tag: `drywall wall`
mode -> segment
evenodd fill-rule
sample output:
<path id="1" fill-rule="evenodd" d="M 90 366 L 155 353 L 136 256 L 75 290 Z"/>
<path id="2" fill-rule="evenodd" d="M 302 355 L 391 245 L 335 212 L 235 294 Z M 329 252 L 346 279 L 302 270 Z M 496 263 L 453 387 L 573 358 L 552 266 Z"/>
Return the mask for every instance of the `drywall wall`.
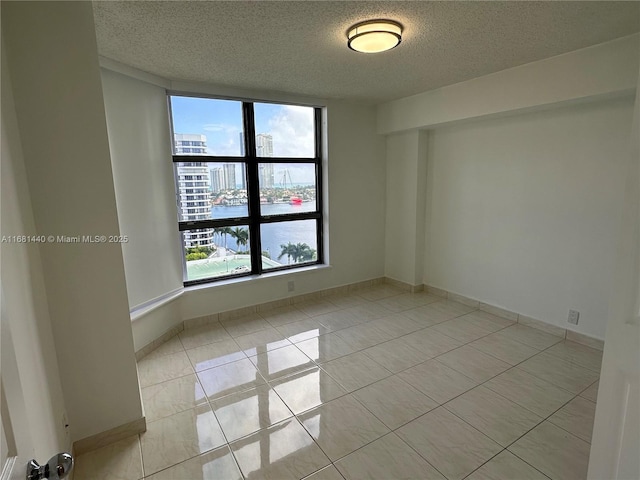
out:
<path id="1" fill-rule="evenodd" d="M 92 4 L 87 2 L 3 2 L 2 7 L 2 25 L 11 79 L 36 232 L 46 236 L 117 236 L 119 231 L 93 19 Z M 74 441 L 140 419 L 142 415 L 121 248 L 118 243 L 63 242 L 57 240 L 41 245 L 42 268 L 62 387 Z"/>
<path id="2" fill-rule="evenodd" d="M 427 147 L 426 131 L 413 131 L 386 136 L 386 156 L 387 160 L 386 171 L 386 226 L 385 249 L 385 276 L 412 285 L 421 285 L 423 281 L 423 266 L 425 219 Z"/>
<path id="3" fill-rule="evenodd" d="M 166 91 L 162 88 L 102 68 L 102 80 L 115 192 L 118 209 L 118 221 L 121 234 L 127 236 L 128 241 L 121 244 L 123 255 L 130 309 L 182 287 L 182 271 L 180 239 L 177 229 L 176 199 L 169 129 Z"/>
<path id="4" fill-rule="evenodd" d="M 5 327 L 10 329 L 22 393 L 25 415 L 24 421 L 29 423 L 28 433 L 33 445 L 33 455 L 40 459 L 48 459 L 52 452 L 68 451 L 71 446 L 62 422 L 65 409 L 56 353 L 47 304 L 47 297 L 43 277 L 39 243 L 11 243 L 12 236 L 36 235 L 22 152 L 21 141 L 16 118 L 9 69 L 3 45 L 2 53 L 1 84 L 2 95 L 1 146 L 1 235 L 10 241 L 2 241 L 0 259 L 1 264 L 2 310 L 3 336 Z M 7 382 L 7 372 L 3 369 L 3 381 Z M 13 428 L 18 428 L 21 424 L 14 423 Z"/>
<path id="5" fill-rule="evenodd" d="M 566 328 L 568 309 L 581 311 L 580 323 L 572 329 L 600 339 L 604 338 L 620 216 L 632 113 L 632 99 L 627 99 L 581 105 L 433 130 L 430 134 L 428 151 L 425 283 L 486 302 Z"/>
<path id="6" fill-rule="evenodd" d="M 499 72 L 383 104 L 378 107 L 378 133 L 385 134 L 411 129 L 423 128 L 492 115 L 500 115 L 510 112 L 544 108 L 563 102 L 578 102 L 600 97 L 607 97 L 635 93 L 640 57 L 640 33 Z"/>

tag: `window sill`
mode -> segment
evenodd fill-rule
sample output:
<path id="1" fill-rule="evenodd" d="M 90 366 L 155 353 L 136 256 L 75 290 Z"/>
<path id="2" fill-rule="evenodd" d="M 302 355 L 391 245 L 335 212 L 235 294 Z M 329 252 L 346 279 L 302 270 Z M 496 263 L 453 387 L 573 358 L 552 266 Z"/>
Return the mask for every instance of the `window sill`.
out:
<path id="1" fill-rule="evenodd" d="M 189 292 L 228 286 L 234 286 L 244 284 L 257 282 L 285 276 L 289 276 L 331 269 L 331 265 L 322 264 L 299 268 L 294 269 L 296 270 L 282 270 L 274 272 L 264 273 L 260 275 L 253 275 L 208 283 L 184 287 L 184 292 Z"/>

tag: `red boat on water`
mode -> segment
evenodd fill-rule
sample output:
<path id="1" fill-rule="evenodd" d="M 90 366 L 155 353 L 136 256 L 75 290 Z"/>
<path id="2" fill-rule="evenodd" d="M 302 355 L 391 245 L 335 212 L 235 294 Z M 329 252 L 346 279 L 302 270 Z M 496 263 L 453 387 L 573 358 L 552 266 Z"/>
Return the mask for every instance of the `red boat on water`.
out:
<path id="1" fill-rule="evenodd" d="M 298 197 L 294 196 L 292 196 L 289 201 L 289 204 L 295 206 L 303 205 L 302 204 L 302 199 Z"/>

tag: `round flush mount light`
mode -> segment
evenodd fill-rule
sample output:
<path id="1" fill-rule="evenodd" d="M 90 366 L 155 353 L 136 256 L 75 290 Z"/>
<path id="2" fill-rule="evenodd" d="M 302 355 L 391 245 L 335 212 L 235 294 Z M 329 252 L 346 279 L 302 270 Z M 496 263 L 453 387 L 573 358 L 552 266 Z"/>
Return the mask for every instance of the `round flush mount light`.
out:
<path id="1" fill-rule="evenodd" d="M 349 29 L 348 34 L 348 47 L 353 50 L 364 53 L 377 53 L 389 50 L 395 47 L 401 42 L 402 26 L 397 22 L 389 20 L 371 20 L 356 24 Z"/>

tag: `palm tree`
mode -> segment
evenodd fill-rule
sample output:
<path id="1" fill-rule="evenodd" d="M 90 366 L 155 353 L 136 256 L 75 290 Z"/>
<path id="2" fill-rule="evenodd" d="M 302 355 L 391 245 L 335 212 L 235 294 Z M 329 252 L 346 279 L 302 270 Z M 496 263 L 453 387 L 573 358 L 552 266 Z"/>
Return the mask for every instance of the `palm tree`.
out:
<path id="1" fill-rule="evenodd" d="M 224 240 L 225 244 L 224 246 L 226 252 L 227 249 L 227 236 L 231 234 L 232 234 L 232 229 L 229 227 L 220 227 L 219 230 L 220 230 L 220 234 L 224 236 Z"/>
<path id="2" fill-rule="evenodd" d="M 238 246 L 246 246 L 248 242 L 249 238 L 249 233 L 247 229 L 237 227 L 229 231 L 231 236 L 235 239 Z"/>
<path id="3" fill-rule="evenodd" d="M 299 243 L 296 245 L 297 251 L 297 256 L 299 260 L 303 262 L 308 261 L 314 260 L 316 256 L 316 250 L 310 248 L 308 244 L 304 243 Z"/>
<path id="4" fill-rule="evenodd" d="M 293 244 L 289 242 L 290 243 L 280 245 L 282 249 L 280 255 L 277 257 L 279 261 L 283 256 L 287 255 L 288 263 L 289 265 L 291 262 L 291 258 L 294 257 L 294 262 L 295 264 L 296 256 L 296 246 Z"/>

